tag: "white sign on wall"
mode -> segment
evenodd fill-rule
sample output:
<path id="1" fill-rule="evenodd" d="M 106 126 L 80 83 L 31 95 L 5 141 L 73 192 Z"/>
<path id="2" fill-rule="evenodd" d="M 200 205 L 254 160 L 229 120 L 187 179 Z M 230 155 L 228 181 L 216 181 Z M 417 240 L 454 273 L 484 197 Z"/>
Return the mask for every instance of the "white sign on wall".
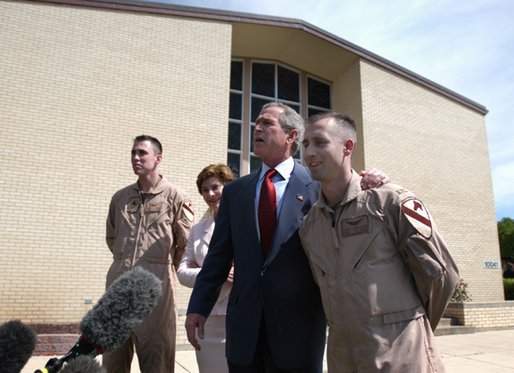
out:
<path id="1" fill-rule="evenodd" d="M 500 265 L 499 262 L 495 261 L 486 261 L 485 260 L 483 269 L 500 269 Z"/>

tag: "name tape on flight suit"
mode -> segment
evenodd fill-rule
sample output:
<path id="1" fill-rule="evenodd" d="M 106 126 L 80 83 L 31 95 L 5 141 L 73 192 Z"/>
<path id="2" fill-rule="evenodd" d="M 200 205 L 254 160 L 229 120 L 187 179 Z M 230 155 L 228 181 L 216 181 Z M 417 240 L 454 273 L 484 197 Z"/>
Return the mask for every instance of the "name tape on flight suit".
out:
<path id="1" fill-rule="evenodd" d="M 342 225 L 342 235 L 346 237 L 359 234 L 368 233 L 369 229 L 369 225 L 368 216 L 364 215 L 359 217 L 343 220 Z"/>

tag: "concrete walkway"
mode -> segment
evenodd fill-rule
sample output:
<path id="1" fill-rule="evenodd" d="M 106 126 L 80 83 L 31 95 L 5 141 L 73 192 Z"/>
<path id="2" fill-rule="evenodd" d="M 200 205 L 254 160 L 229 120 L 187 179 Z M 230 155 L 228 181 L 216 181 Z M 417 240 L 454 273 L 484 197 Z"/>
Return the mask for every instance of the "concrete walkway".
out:
<path id="1" fill-rule="evenodd" d="M 461 334 L 436 337 L 438 347 L 441 353 L 447 373 L 503 373 L 514 372 L 514 329 L 479 332 L 469 334 Z M 185 351 L 177 351 L 176 358 L 176 373 L 198 373 L 194 351 L 189 350 Z M 50 356 L 37 356 L 31 358 L 21 373 L 32 373 L 37 369 L 43 368 Z M 141 373 L 136 361 L 134 361 L 132 373 Z"/>

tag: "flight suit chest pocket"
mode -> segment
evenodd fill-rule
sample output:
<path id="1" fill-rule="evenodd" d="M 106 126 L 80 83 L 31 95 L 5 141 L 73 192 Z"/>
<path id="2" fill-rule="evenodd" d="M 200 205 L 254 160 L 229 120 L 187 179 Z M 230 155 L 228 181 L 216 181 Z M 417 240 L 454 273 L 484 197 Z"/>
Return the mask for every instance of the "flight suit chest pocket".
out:
<path id="1" fill-rule="evenodd" d="M 343 249 L 344 262 L 351 265 L 352 268 L 357 268 L 362 259 L 366 257 L 371 260 L 376 254 L 373 249 L 380 240 L 382 229 L 382 224 L 368 215 L 360 216 L 342 220 L 339 227 L 342 240 L 341 245 Z"/>
<path id="2" fill-rule="evenodd" d="M 146 226 L 150 229 L 159 229 L 158 226 L 165 224 L 167 224 L 168 219 L 167 215 L 167 210 L 168 210 L 163 201 L 159 200 L 154 201 L 148 201 L 144 209 L 146 222 Z"/>
<path id="3" fill-rule="evenodd" d="M 146 205 L 145 212 L 148 213 L 157 213 L 161 211 L 162 207 L 162 202 L 158 201 L 150 201 L 152 202 L 148 202 L 147 207 Z"/>
<path id="4" fill-rule="evenodd" d="M 366 215 L 356 217 L 342 220 L 341 229 L 340 233 L 343 237 L 347 237 L 369 233 L 370 227 L 369 217 Z"/>

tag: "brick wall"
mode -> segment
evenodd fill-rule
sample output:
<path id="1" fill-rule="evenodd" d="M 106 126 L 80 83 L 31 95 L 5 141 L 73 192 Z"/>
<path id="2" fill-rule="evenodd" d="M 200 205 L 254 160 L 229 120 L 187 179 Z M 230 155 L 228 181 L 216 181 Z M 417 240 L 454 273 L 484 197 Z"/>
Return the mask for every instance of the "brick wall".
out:
<path id="1" fill-rule="evenodd" d="M 493 329 L 509 327 L 514 327 L 514 301 L 505 301 L 503 302 L 457 302 L 449 304 L 444 314 L 445 317 L 450 317 L 458 320 L 458 324 L 483 329 Z"/>
<path id="2" fill-rule="evenodd" d="M 226 161 L 231 28 L 229 24 L 199 21 L 156 15 L 37 3 L 0 0 L 0 43 L 2 50 L 0 61 L 0 113 L 1 133 L 4 146 L 0 159 L 3 168 L 0 177 L 2 212 L 0 216 L 0 257 L 0 321 L 16 318 L 28 323 L 77 323 L 92 306 L 103 293 L 106 272 L 112 260 L 104 241 L 106 215 L 110 198 L 115 191 L 135 181 L 130 164 L 130 150 L 134 136 L 144 133 L 158 137 L 165 147 L 161 173 L 191 194 L 199 218 L 205 212 L 205 204 L 195 188 L 196 175 L 206 164 Z M 186 307 L 190 289 L 179 288 L 179 310 Z"/>
<path id="3" fill-rule="evenodd" d="M 474 302 L 503 301 L 503 289 L 500 269 L 484 269 L 484 261 L 500 261 L 499 250 L 485 122 L 483 116 L 446 98 L 365 62 L 360 62 L 361 77 L 363 140 L 359 145 L 364 147 L 366 168 L 377 167 L 387 172 L 395 182 L 414 192 L 423 200 L 430 211 L 459 267 L 461 277 L 469 284 L 468 289 Z"/>

